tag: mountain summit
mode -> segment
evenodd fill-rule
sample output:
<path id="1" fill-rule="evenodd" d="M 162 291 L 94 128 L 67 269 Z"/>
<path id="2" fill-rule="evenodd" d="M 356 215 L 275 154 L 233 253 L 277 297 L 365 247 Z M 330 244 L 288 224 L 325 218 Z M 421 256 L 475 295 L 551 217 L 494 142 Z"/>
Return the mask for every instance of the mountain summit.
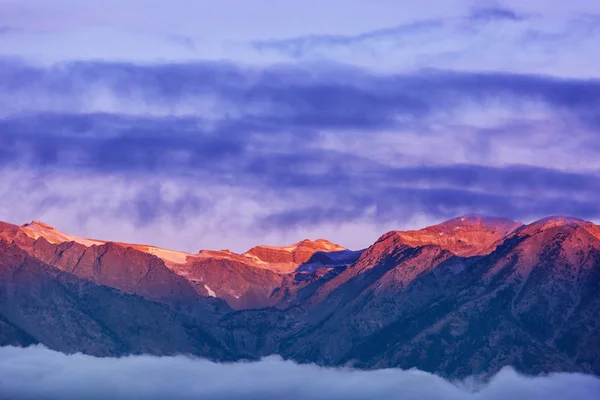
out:
<path id="1" fill-rule="evenodd" d="M 324 239 L 318 239 L 314 241 L 306 239 L 288 246 L 267 246 L 263 245 L 254 247 L 243 254 L 245 256 L 256 261 L 258 265 L 268 266 L 268 268 L 282 273 L 288 273 L 292 272 L 302 264 L 308 262 L 315 253 L 321 253 L 342 252 L 347 251 L 347 249 Z"/>
<path id="2" fill-rule="evenodd" d="M 476 215 L 469 215 L 455 218 L 448 221 L 419 230 L 394 232 L 409 246 L 421 246 L 431 244 L 437 245 L 459 256 L 470 256 L 488 254 L 493 250 L 500 240 L 523 225 L 523 223 L 503 218 L 487 217 Z"/>

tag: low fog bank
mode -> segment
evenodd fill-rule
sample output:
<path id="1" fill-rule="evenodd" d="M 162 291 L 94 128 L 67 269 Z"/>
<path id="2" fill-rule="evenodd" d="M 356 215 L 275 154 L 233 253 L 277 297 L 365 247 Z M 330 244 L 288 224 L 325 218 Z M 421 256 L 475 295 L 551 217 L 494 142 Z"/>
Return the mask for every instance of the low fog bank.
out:
<path id="1" fill-rule="evenodd" d="M 484 400 L 503 399 L 542 399 L 547 400 L 560 399 L 597 400 L 600 396 L 600 379 L 588 375 L 563 373 L 534 378 L 523 376 L 508 368 L 501 370 L 488 384 L 482 385 L 472 379 L 453 383 L 424 371 L 391 369 L 372 371 L 361 371 L 349 369 L 323 368 L 312 365 L 301 365 L 275 357 L 269 357 L 257 362 L 222 364 L 182 356 L 170 357 L 136 356 L 121 358 L 97 358 L 79 354 L 67 355 L 49 350 L 39 345 L 27 348 L 0 347 L 0 399 L 196 399 L 328 399 L 480 399 Z"/>

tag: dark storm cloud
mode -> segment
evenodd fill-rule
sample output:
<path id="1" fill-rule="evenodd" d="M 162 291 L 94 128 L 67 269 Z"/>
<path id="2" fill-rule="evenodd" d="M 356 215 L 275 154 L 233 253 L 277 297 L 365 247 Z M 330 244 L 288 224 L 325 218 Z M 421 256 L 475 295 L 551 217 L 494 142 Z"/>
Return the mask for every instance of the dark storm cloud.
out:
<path id="1" fill-rule="evenodd" d="M 25 162 L 37 168 L 52 167 L 68 168 L 79 167 L 106 172 L 114 171 L 129 172 L 139 171 L 152 172 L 159 168 L 166 172 L 185 172 L 186 168 L 209 168 L 213 161 L 234 157 L 241 154 L 243 150 L 241 139 L 242 132 L 231 130 L 233 136 L 223 135 L 198 127 L 204 122 L 198 119 L 165 117 L 161 118 L 143 117 L 134 118 L 121 115 L 95 114 L 84 115 L 74 114 L 41 114 L 0 120 L 0 135 L 4 143 L 4 152 L 0 153 L 0 164 L 8 165 Z"/>
<path id="2" fill-rule="evenodd" d="M 67 172 L 71 170 L 84 171 L 92 175 L 117 173 L 126 176 L 137 176 L 142 181 L 151 176 L 166 180 L 175 177 L 189 178 L 190 189 L 173 200 L 166 200 L 156 187 L 146 186 L 123 204 L 118 211 L 142 224 L 154 221 L 162 216 L 179 219 L 208 210 L 214 205 L 198 196 L 193 190 L 216 184 L 226 184 L 233 188 L 246 189 L 262 193 L 272 193 L 282 200 L 293 198 L 294 193 L 301 193 L 307 204 L 290 201 L 289 210 L 272 213 L 260 222 L 264 228 L 283 228 L 287 226 L 309 226 L 318 223 L 338 223 L 364 218 L 366 210 L 372 210 L 367 217 L 377 221 L 385 221 L 402 216 L 407 217 L 414 213 L 423 213 L 441 219 L 471 212 L 527 219 L 531 217 L 558 214 L 575 215 L 584 218 L 595 218 L 600 212 L 596 196 L 600 189 L 600 177 L 594 173 L 578 173 L 528 166 L 493 167 L 469 164 L 420 167 L 393 167 L 361 156 L 312 147 L 300 137 L 278 135 L 270 140 L 261 136 L 251 137 L 232 132 L 228 137 L 230 141 L 217 146 L 211 141 L 212 133 L 196 132 L 193 141 L 179 141 L 176 135 L 165 141 L 154 141 L 128 137 L 118 138 L 119 131 L 102 130 L 109 135 L 109 139 L 93 133 L 82 144 L 68 135 L 51 135 L 46 139 L 51 146 L 43 147 L 35 138 L 28 142 L 15 138 L 13 147 L 22 149 L 4 156 L 5 168 L 21 164 L 31 158 L 33 167 Z M 135 127 L 135 123 L 128 123 L 128 129 Z M 162 126 L 159 122 L 155 127 L 159 132 Z M 311 204 L 318 198 L 318 205 Z"/>
<path id="3" fill-rule="evenodd" d="M 475 114 L 497 106 L 510 111 L 516 121 L 504 129 L 494 125 L 474 129 L 476 138 L 463 146 L 474 154 L 488 151 L 490 138 L 514 139 L 543 128 L 548 133 L 544 140 L 557 143 L 572 143 L 576 152 L 600 147 L 600 136 L 588 135 L 579 144 L 580 126 L 591 130 L 600 128 L 600 80 L 562 79 L 543 76 L 490 73 L 460 73 L 432 71 L 400 75 L 380 75 L 342 66 L 314 67 L 284 65 L 270 68 L 246 68 L 224 63 L 207 63 L 143 66 L 129 64 L 73 63 L 44 68 L 11 61 L 0 62 L 0 101 L 4 115 L 0 120 L 0 167 L 41 171 L 76 171 L 93 175 L 111 174 L 142 179 L 187 177 L 189 188 L 171 199 L 151 187 L 131 196 L 115 210 L 144 225 L 165 216 L 180 220 L 192 214 L 208 212 L 215 204 L 194 191 L 211 184 L 252 191 L 257 198 L 269 194 L 289 203 L 286 210 L 273 210 L 259 221 L 259 226 L 270 228 L 340 222 L 363 218 L 381 222 L 418 213 L 441 218 L 474 212 L 525 219 L 552 214 L 568 214 L 590 219 L 600 215 L 596 199 L 600 186 L 596 171 L 566 172 L 550 167 L 512 166 L 508 159 L 500 167 L 477 164 L 438 163 L 432 154 L 428 166 L 412 165 L 409 159 L 397 166 L 379 160 L 360 150 L 322 146 L 325 137 L 359 142 L 365 150 L 377 145 L 378 131 L 411 129 L 430 136 L 431 124 L 446 126 L 448 133 L 436 137 L 449 146 L 456 140 L 454 121 L 467 111 Z M 531 105 L 565 126 L 561 132 L 549 132 L 548 126 L 519 121 L 518 114 Z M 97 112 L 104 101 L 119 112 Z M 396 156 L 403 157 L 400 147 Z M 56 201 L 55 192 L 48 195 Z"/>
<path id="4" fill-rule="evenodd" d="M 143 226 L 151 224 L 161 217 L 167 216 L 176 223 L 182 224 L 187 216 L 194 214 L 199 214 L 209 211 L 212 205 L 209 201 L 201 197 L 190 190 L 185 191 L 172 199 L 167 199 L 165 195 L 162 193 L 159 185 L 154 184 L 146 186 L 137 191 L 128 201 L 121 203 L 120 208 L 117 213 L 133 219 L 138 226 Z"/>
<path id="5" fill-rule="evenodd" d="M 600 208 L 595 195 L 600 189 L 600 177 L 594 174 L 570 173 L 548 169 L 525 166 L 496 168 L 473 165 L 460 165 L 439 167 L 401 168 L 392 168 L 379 165 L 364 173 L 353 175 L 343 173 L 343 167 L 322 176 L 299 176 L 298 180 L 313 197 L 323 199 L 322 204 L 309 206 L 293 205 L 288 210 L 271 214 L 260 222 L 265 229 L 280 229 L 289 226 L 309 226 L 324 222 L 339 224 L 367 217 L 374 221 L 383 222 L 399 218 L 409 219 L 411 215 L 422 213 L 438 219 L 447 219 L 459 215 L 472 212 L 488 215 L 501 215 L 524 220 L 550 215 L 575 215 L 585 218 L 593 219 L 600 215 Z M 296 181 L 291 169 L 277 169 L 275 177 L 269 176 L 270 186 L 290 188 Z M 306 181 L 313 181 L 307 188 Z"/>
<path id="6" fill-rule="evenodd" d="M 413 214 L 424 214 L 437 220 L 443 220 L 470 213 L 475 213 L 484 215 L 507 216 L 516 219 L 528 220 L 551 215 L 575 215 L 585 219 L 593 219 L 600 215 L 600 207 L 591 194 L 586 200 L 577 200 L 572 198 L 570 193 L 553 197 L 542 196 L 532 192 L 522 195 L 513 196 L 499 193 L 488 193 L 463 189 L 443 189 L 387 188 L 368 195 L 356 196 L 339 196 L 337 204 L 326 206 L 299 207 L 269 215 L 261 221 L 261 226 L 266 229 L 280 229 L 289 226 L 310 226 L 325 222 L 339 224 L 352 221 L 358 221 L 366 217 L 373 221 L 381 223 L 395 219 L 408 220 Z"/>
<path id="7" fill-rule="evenodd" d="M 596 123 L 600 101 L 600 81 L 592 79 L 561 79 L 543 76 L 494 73 L 456 73 L 444 71 L 430 71 L 399 75 L 380 75 L 341 66 L 320 67 L 282 66 L 261 69 L 240 67 L 224 63 L 204 63 L 150 66 L 139 66 L 130 64 L 82 63 L 65 64 L 49 68 L 41 68 L 6 61 L 0 64 L 0 85 L 3 92 L 0 100 L 5 112 L 37 111 L 41 109 L 88 110 L 91 102 L 100 90 L 126 111 L 134 104 L 171 111 L 181 107 L 196 109 L 199 114 L 208 114 L 199 103 L 206 99 L 217 102 L 216 118 L 243 116 L 256 123 L 279 126 L 279 130 L 309 128 L 369 129 L 396 126 L 422 119 L 454 114 L 468 107 L 482 108 L 497 105 L 515 110 L 527 103 L 539 104 L 585 122 Z M 18 100 L 31 99 L 29 103 Z M 16 109 L 15 101 L 22 110 Z"/>
<path id="8" fill-rule="evenodd" d="M 316 136 L 313 130 L 282 131 L 263 129 L 264 125 L 242 120 L 218 123 L 206 128 L 204 119 L 185 117 L 137 117 L 109 114 L 39 114 L 0 120 L 0 135 L 5 145 L 0 156 L 0 164 L 8 165 L 25 163 L 31 167 L 75 168 L 98 172 L 109 172 L 195 175 L 209 173 L 218 181 L 236 174 L 240 183 L 247 182 L 253 185 L 259 182 L 275 188 L 311 187 L 316 188 L 348 187 L 351 183 L 360 188 L 375 189 L 379 186 L 412 185 L 422 184 L 510 192 L 529 190 L 536 192 L 551 191 L 581 193 L 592 193 L 600 190 L 600 184 L 595 174 L 565 172 L 552 169 L 528 166 L 496 167 L 463 164 L 437 166 L 393 167 L 357 154 L 322 148 L 315 144 Z"/>
<path id="9" fill-rule="evenodd" d="M 0 132 L 4 145 L 0 155 L 0 163 L 5 169 L 20 166 L 33 169 L 70 172 L 74 170 L 91 174 L 117 174 L 143 180 L 149 177 L 169 178 L 184 177 L 193 187 L 168 201 L 157 187 L 147 186 L 129 198 L 116 211 L 144 225 L 164 216 L 179 220 L 211 209 L 215 205 L 192 191 L 206 185 L 226 184 L 231 187 L 275 194 L 283 201 L 298 193 L 310 201 L 303 205 L 291 200 L 287 211 L 274 211 L 258 222 L 265 229 L 279 229 L 288 226 L 308 226 L 320 223 L 341 223 L 367 217 L 375 221 L 385 221 L 402 216 L 406 218 L 415 213 L 423 213 L 438 218 L 447 218 L 470 212 L 526 219 L 539 216 L 563 214 L 595 219 L 600 213 L 596 195 L 600 190 L 600 178 L 595 172 L 570 172 L 524 165 L 497 167 L 469 164 L 394 167 L 357 154 L 317 147 L 310 139 L 314 132 L 302 130 L 291 132 L 264 131 L 249 123 L 231 121 L 206 128 L 203 119 L 166 117 L 138 117 L 104 114 L 81 115 L 63 114 L 40 114 L 40 115 L 0 120 Z M 312 199 L 320 199 L 319 204 L 312 204 Z"/>
<path id="10" fill-rule="evenodd" d="M 301 400 L 310 399 L 352 399 L 497 400 L 509 398 L 517 400 L 562 400 L 570 398 L 581 400 L 595 400 L 600 390 L 600 381 L 596 377 L 579 374 L 558 373 L 534 378 L 521 375 L 508 368 L 504 369 L 484 384 L 475 379 L 454 383 L 423 371 L 391 369 L 372 371 L 326 368 L 309 365 L 300 365 L 273 357 L 250 363 L 218 364 L 203 360 L 184 357 L 163 357 L 139 356 L 120 358 L 96 358 L 79 354 L 65 355 L 39 347 L 22 348 L 0 348 L 0 383 L 2 395 L 14 400 L 31 399 L 139 399 L 271 399 L 280 398 Z"/>

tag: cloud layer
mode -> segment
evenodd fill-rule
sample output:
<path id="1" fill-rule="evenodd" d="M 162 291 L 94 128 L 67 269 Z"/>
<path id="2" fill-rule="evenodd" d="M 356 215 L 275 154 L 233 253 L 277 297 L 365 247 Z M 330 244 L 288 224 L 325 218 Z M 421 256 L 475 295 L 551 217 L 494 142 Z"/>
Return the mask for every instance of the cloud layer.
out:
<path id="1" fill-rule="evenodd" d="M 508 368 L 503 369 L 486 384 L 472 378 L 462 382 L 450 382 L 431 374 L 416 370 L 400 370 L 392 369 L 371 371 L 325 368 L 309 365 L 300 365 L 272 356 L 257 362 L 222 364 L 180 356 L 167 357 L 136 356 L 121 358 L 96 358 L 79 354 L 65 355 L 37 346 L 23 349 L 11 347 L 0 348 L 0 379 L 1 395 L 11 399 L 125 399 L 190 399 L 194 398 L 217 399 L 258 399 L 281 398 L 304 400 L 313 399 L 396 399 L 497 400 L 501 399 L 560 400 L 575 398 L 581 400 L 594 400 L 600 392 L 600 379 L 580 374 L 558 373 L 536 378 L 523 376 Z"/>
<path id="2" fill-rule="evenodd" d="M 514 1 L 441 3 L 425 8 L 420 4 L 382 0 L 366 9 L 360 1 L 303 2 L 271 7 L 235 3 L 243 22 L 227 11 L 234 2 L 180 1 L 177 7 L 158 0 L 144 3 L 149 12 L 140 17 L 138 0 L 104 2 L 110 13 L 71 0 L 29 1 L 0 3 L 0 194 L 0 219 L 20 224 L 37 218 L 74 234 L 131 242 L 145 242 L 192 251 L 226 247 L 241 252 L 258 243 L 283 244 L 322 236 L 354 249 L 368 246 L 386 230 L 415 228 L 466 213 L 500 215 L 527 221 L 553 214 L 566 214 L 597 221 L 600 213 L 596 197 L 600 180 L 600 81 L 594 56 L 599 53 L 598 7 L 581 0 L 554 6 L 538 0 L 519 5 Z"/>
<path id="3" fill-rule="evenodd" d="M 0 62 L 1 94 L 0 136 L 4 144 L 0 152 L 0 167 L 3 171 L 0 217 L 18 223 L 38 218 L 73 233 L 116 240 L 151 243 L 188 250 L 228 247 L 241 252 L 259 242 L 276 244 L 330 235 L 330 239 L 355 248 L 366 247 L 386 229 L 410 228 L 468 213 L 503 215 L 526 221 L 558 213 L 590 219 L 598 217 L 600 210 L 595 197 L 600 185 L 597 151 L 600 146 L 600 81 L 593 79 L 565 79 L 525 74 L 425 71 L 403 74 L 379 74 L 347 66 L 288 64 L 262 68 L 210 62 L 181 64 L 141 65 L 122 63 L 77 62 L 45 67 L 25 62 Z"/>

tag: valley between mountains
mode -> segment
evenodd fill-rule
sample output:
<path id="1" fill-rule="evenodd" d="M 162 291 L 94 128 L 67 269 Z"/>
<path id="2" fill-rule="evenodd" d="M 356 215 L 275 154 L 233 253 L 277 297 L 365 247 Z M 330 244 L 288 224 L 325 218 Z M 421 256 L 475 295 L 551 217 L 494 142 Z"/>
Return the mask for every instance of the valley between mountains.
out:
<path id="1" fill-rule="evenodd" d="M 250 360 L 277 353 L 287 359 L 329 366 L 349 365 L 366 369 L 392 367 L 415 368 L 457 378 L 478 374 L 491 374 L 508 364 L 528 374 L 561 371 L 600 374 L 600 226 L 570 217 L 550 217 L 527 225 L 507 219 L 467 215 L 419 230 L 387 232 L 367 249 L 352 251 L 323 239 L 302 241 L 288 246 L 257 246 L 240 255 L 229 251 L 202 250 L 195 254 L 168 250 L 148 245 L 130 244 L 75 237 L 38 221 L 20 226 L 0 222 L 0 345 L 26 346 L 38 343 L 65 353 L 81 352 L 96 356 L 188 354 L 220 361 Z"/>

